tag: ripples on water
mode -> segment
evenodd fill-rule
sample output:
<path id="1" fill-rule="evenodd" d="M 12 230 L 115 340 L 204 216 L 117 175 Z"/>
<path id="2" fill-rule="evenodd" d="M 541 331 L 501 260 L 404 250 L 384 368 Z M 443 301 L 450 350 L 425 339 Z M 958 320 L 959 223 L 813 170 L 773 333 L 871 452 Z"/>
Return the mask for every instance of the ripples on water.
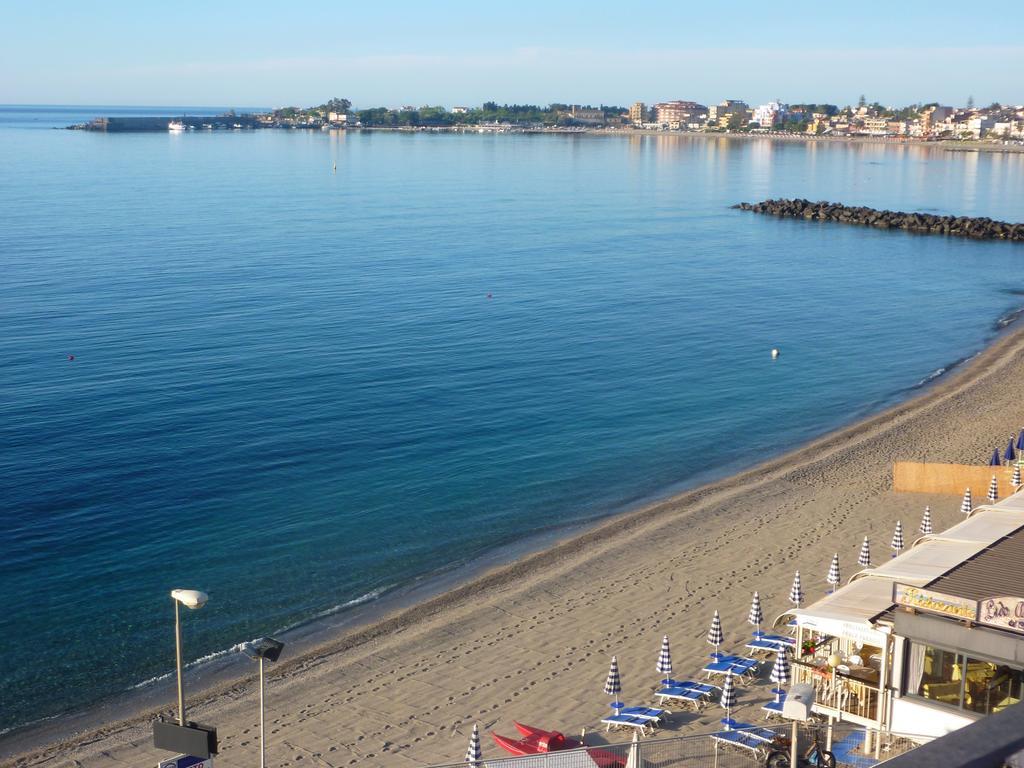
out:
<path id="1" fill-rule="evenodd" d="M 212 594 L 208 608 L 188 616 L 188 657 L 197 659 L 365 599 L 538 530 L 607 513 L 712 472 L 737 469 L 886 404 L 983 345 L 998 318 L 1019 308 L 1021 247 L 756 217 L 728 209 L 733 202 L 783 196 L 1024 220 L 1024 156 L 950 154 L 924 149 L 703 140 L 669 137 L 452 136 L 271 132 L 108 135 L 27 129 L 36 122 L 0 109 L 4 273 L 0 286 L 0 498 L 4 498 L 1 637 L 18 637 L 0 669 L 0 729 L 75 707 L 168 673 L 173 661 L 170 587 L 202 587 Z"/>

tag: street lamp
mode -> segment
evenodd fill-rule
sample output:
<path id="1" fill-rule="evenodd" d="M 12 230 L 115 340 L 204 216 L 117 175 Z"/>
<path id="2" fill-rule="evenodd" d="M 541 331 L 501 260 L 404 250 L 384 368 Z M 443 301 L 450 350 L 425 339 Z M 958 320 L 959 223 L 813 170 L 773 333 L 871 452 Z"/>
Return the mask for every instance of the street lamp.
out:
<path id="1" fill-rule="evenodd" d="M 183 604 L 190 609 L 195 610 L 201 608 L 208 600 L 208 595 L 202 591 L 183 589 L 173 589 L 170 594 L 174 602 L 175 612 L 176 658 L 178 693 L 179 726 L 186 726 L 183 681 L 182 647 L 181 640 L 180 605 Z"/>
<path id="2" fill-rule="evenodd" d="M 273 662 L 278 659 L 284 646 L 282 642 L 269 637 L 264 637 L 243 645 L 242 652 L 251 659 L 259 662 L 259 668 L 260 738 L 260 768 L 264 768 L 265 764 L 264 702 L 264 660 Z"/>

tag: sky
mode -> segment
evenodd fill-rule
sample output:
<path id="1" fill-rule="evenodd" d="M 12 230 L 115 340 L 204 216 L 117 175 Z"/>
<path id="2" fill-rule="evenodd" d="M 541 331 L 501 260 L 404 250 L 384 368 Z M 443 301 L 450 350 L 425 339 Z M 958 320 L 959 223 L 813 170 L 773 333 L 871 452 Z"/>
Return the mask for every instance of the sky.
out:
<path id="1" fill-rule="evenodd" d="M 694 100 L 708 105 L 723 100 L 854 103 L 860 95 L 889 106 L 935 101 L 950 105 L 1024 102 L 1024 2 L 979 6 L 959 0 L 817 3 L 673 0 L 666 2 L 427 0 L 305 0 L 295 3 L 223 0 L 157 2 L 0 0 L 0 104 L 280 106 L 319 104 L 332 97 L 349 98 L 356 107 L 414 105 L 474 106 L 486 101 L 546 104 L 553 102 L 626 105 L 635 101 Z"/>

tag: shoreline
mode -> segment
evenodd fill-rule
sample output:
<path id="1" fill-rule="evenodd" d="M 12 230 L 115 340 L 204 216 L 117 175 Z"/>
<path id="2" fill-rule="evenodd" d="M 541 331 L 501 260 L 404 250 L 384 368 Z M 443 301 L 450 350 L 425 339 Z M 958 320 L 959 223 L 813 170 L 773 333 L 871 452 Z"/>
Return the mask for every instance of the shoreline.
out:
<path id="1" fill-rule="evenodd" d="M 860 145 L 874 145 L 892 147 L 919 147 L 954 152 L 1008 153 L 1013 154 L 1024 153 L 1024 144 L 1000 144 L 979 140 L 929 140 L 921 138 L 872 136 L 866 135 L 836 136 L 796 134 L 779 132 L 763 133 L 663 130 L 643 128 L 586 128 L 524 128 L 510 125 L 501 127 L 453 126 L 436 127 L 424 126 L 354 126 L 336 130 L 356 132 L 418 133 L 437 134 L 503 134 L 624 137 L 643 136 L 689 138 L 700 140 L 729 140 L 746 141 L 765 140 L 807 144 Z"/>
<path id="2" fill-rule="evenodd" d="M 312 638 L 296 657 L 289 656 L 269 671 L 268 680 L 292 683 L 301 688 L 305 675 L 336 662 L 347 663 L 342 654 L 373 654 L 373 645 L 428 624 L 448 625 L 479 602 L 500 602 L 502 594 L 521 581 L 549 581 L 565 567 L 591 563 L 619 537 L 635 537 L 660 528 L 682 516 L 699 526 L 715 522 L 715 516 L 697 517 L 701 506 L 721 496 L 742 494 L 821 460 L 823 455 L 855 450 L 860 439 L 898 431 L 906 421 L 925 416 L 947 400 L 980 388 L 999 372 L 1024 360 L 1024 328 L 1011 327 L 995 335 L 985 349 L 945 375 L 933 380 L 912 397 L 815 439 L 750 468 L 593 521 L 549 533 L 546 542 L 533 542 L 542 549 L 528 549 L 513 561 L 496 564 L 476 563 L 469 575 L 456 568 L 451 588 L 430 595 L 429 584 L 424 597 L 411 588 L 406 605 L 370 605 L 354 626 L 330 629 L 331 638 Z M 44 765 L 67 753 L 98 748 L 109 741 L 118 747 L 139 748 L 148 738 L 148 724 L 157 714 L 170 712 L 170 695 L 161 704 L 101 726 L 68 733 L 67 723 L 45 721 L 0 738 L 1 751 L 5 755 L 3 765 Z M 251 671 L 219 682 L 188 698 L 193 717 L 219 724 L 225 748 L 233 730 L 214 713 L 198 715 L 196 710 L 217 709 L 250 694 L 255 675 Z"/>

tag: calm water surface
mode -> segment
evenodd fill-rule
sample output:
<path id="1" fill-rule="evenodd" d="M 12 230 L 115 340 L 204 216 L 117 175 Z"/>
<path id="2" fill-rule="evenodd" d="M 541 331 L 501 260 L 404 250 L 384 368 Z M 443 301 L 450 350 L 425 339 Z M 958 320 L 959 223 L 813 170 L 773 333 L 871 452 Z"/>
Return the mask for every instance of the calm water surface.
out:
<path id="1" fill-rule="evenodd" d="M 188 617 L 187 657 L 197 659 L 392 590 L 534 532 L 609 513 L 712 473 L 737 469 L 906 396 L 925 378 L 984 346 L 998 317 L 1020 306 L 1022 247 L 772 219 L 729 209 L 736 201 L 788 196 L 1024 221 L 1024 155 L 955 154 L 927 149 L 633 137 L 351 134 L 277 131 L 107 135 L 46 129 L 113 110 L 1 108 L 0 115 L 0 541 L 0 637 L 8 638 L 0 671 L 0 730 L 87 705 L 169 672 L 173 663 L 170 587 L 200 587 L 212 594 L 208 608 Z"/>

